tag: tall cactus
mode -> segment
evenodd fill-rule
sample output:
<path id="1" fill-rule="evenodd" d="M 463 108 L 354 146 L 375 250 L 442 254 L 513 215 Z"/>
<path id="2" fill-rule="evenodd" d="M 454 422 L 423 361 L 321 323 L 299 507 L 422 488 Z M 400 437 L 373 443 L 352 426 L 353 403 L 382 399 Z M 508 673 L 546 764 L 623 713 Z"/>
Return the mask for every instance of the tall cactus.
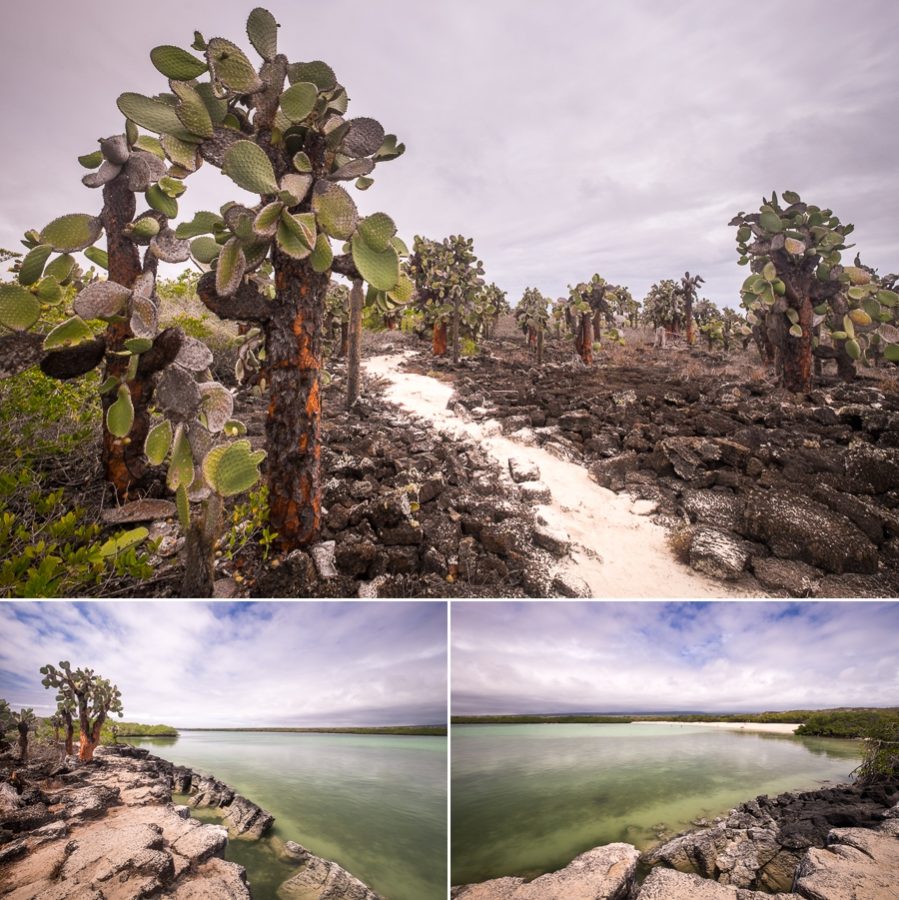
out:
<path id="1" fill-rule="evenodd" d="M 269 397 L 266 428 L 270 511 L 269 520 L 285 550 L 304 545 L 318 538 L 321 516 L 321 412 L 322 318 L 331 271 L 366 281 L 372 290 L 389 295 L 411 296 L 411 283 L 400 274 L 400 256 L 404 249 L 391 218 L 380 212 L 362 218 L 342 182 L 354 181 L 359 190 L 369 189 L 376 164 L 399 157 L 405 149 L 372 118 L 345 118 L 349 98 L 330 67 L 321 61 L 291 63 L 278 50 L 278 24 L 268 11 L 258 7 L 249 14 L 246 34 L 263 62 L 258 70 L 237 45 L 219 36 L 207 40 L 197 32 L 192 46 L 203 58 L 173 46 L 156 47 L 150 58 L 167 80 L 169 92 L 153 98 L 129 92 L 120 96 L 117 105 L 131 122 L 157 134 L 165 155 L 185 178 L 204 161 L 222 170 L 236 185 L 260 198 L 253 206 L 228 201 L 218 213 L 202 212 L 176 229 L 177 240 L 190 240 L 190 255 L 205 272 L 198 285 L 199 298 L 218 316 L 257 324 L 265 335 L 265 378 Z M 275 275 L 273 297 L 261 286 L 257 274 L 269 258 Z M 332 240 L 344 242 L 335 256 Z"/>
<path id="2" fill-rule="evenodd" d="M 526 288 L 515 310 L 516 321 L 528 340 L 528 345 L 535 350 L 538 365 L 542 365 L 543 359 L 543 346 L 545 329 L 550 316 L 548 307 L 549 301 L 537 288 Z"/>
<path id="3" fill-rule="evenodd" d="M 582 362 L 586 365 L 591 365 L 593 361 L 593 345 L 600 337 L 604 320 L 609 328 L 614 327 L 614 320 L 612 306 L 616 299 L 616 287 L 610 284 L 598 274 L 594 274 L 589 281 L 570 287 L 565 313 L 568 326 L 575 336 L 575 349 Z"/>
<path id="4" fill-rule="evenodd" d="M 662 327 L 671 332 L 678 333 L 685 322 L 684 296 L 678 289 L 677 283 L 671 279 L 664 279 L 652 285 L 643 302 L 641 317 L 643 322 L 657 328 Z"/>
<path id="5" fill-rule="evenodd" d="M 682 278 L 676 292 L 683 298 L 683 307 L 685 322 L 685 334 L 688 345 L 693 345 L 695 341 L 695 326 L 693 312 L 693 307 L 698 298 L 698 287 L 705 282 L 701 275 L 691 276 L 688 270 Z"/>

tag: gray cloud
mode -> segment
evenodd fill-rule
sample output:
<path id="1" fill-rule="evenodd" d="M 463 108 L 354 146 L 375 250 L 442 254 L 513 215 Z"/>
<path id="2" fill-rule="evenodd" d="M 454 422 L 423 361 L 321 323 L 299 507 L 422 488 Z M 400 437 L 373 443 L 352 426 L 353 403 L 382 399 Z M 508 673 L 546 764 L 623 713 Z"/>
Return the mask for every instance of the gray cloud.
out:
<path id="1" fill-rule="evenodd" d="M 282 45 L 292 58 L 325 58 L 350 90 L 352 115 L 373 115 L 408 143 L 406 156 L 377 170 L 377 183 L 359 202 L 365 213 L 381 208 L 393 214 L 403 235 L 471 234 L 488 274 L 516 300 L 528 284 L 554 296 L 596 271 L 643 296 L 652 282 L 690 269 L 706 275 L 705 295 L 734 306 L 743 272 L 735 263 L 733 232 L 725 225 L 736 211 L 757 206 L 762 193 L 790 188 L 857 224 L 856 238 L 867 262 L 888 271 L 897 267 L 893 225 L 899 213 L 893 135 L 899 66 L 891 41 L 899 22 L 899 7 L 890 0 L 869 0 L 847 5 L 762 0 L 753 4 L 689 0 L 673 5 L 641 0 L 624 5 L 573 0 L 567 4 L 459 1 L 450 5 L 393 0 L 367 5 L 342 0 L 324 5 L 268 4 L 282 24 Z M 13 246 L 25 228 L 40 227 L 61 212 L 97 210 L 100 198 L 80 186 L 76 155 L 94 148 L 97 136 L 122 128 L 114 98 L 124 90 L 159 92 L 164 82 L 147 59 L 150 48 L 161 43 L 190 44 L 193 28 L 243 41 L 243 22 L 251 3 L 157 0 L 150 16 L 134 15 L 112 0 L 94 0 L 88 7 L 56 2 L 12 5 L 4 14 L 0 76 L 6 86 L 5 165 L 0 173 L 0 246 Z M 216 208 L 236 190 L 211 170 L 191 179 L 182 209 Z"/>
<path id="2" fill-rule="evenodd" d="M 785 603 L 763 602 L 683 603 L 536 603 L 454 603 L 452 618 L 452 710 L 454 714 L 699 710 L 710 711 L 754 711 L 813 707 L 895 705 L 899 696 L 899 657 L 894 640 L 899 620 L 899 603 Z"/>
<path id="3" fill-rule="evenodd" d="M 107 603 L 17 603 L 0 605 L 0 693 L 13 707 L 32 706 L 41 714 L 49 713 L 53 695 L 40 686 L 39 666 L 67 659 L 75 666 L 88 666 L 117 683 L 122 690 L 127 720 L 186 726 L 317 726 L 442 723 L 446 720 L 446 615 L 444 603 L 293 602 L 289 603 Z"/>

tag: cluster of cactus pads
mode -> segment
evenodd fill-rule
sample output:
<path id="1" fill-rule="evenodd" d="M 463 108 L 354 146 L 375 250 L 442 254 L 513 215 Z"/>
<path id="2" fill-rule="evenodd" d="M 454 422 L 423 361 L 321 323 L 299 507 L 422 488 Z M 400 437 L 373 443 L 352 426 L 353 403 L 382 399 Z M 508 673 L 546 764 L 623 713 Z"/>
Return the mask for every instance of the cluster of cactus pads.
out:
<path id="1" fill-rule="evenodd" d="M 879 278 L 874 270 L 862 265 L 857 256 L 853 266 L 842 265 L 842 254 L 852 246 L 845 243 L 854 226 L 842 224 L 831 210 L 804 203 L 796 192 L 784 191 L 781 204 L 776 192 L 763 200 L 759 213 L 740 213 L 729 223 L 737 229 L 737 247 L 740 265 L 748 265 L 751 271 L 741 287 L 741 297 L 751 322 L 761 333 L 786 389 L 804 393 L 811 389 L 812 356 L 836 358 L 841 376 L 852 378 L 855 360 L 899 362 L 899 343 L 888 339 L 899 303 L 894 276 Z M 821 340 L 826 333 L 828 344 Z"/>

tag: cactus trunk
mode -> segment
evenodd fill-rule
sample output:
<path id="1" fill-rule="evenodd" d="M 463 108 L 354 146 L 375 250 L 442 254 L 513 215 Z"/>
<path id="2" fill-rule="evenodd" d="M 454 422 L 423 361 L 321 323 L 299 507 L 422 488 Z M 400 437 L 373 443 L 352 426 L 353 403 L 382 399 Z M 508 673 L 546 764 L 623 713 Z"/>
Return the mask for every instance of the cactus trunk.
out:
<path id="1" fill-rule="evenodd" d="M 544 347 L 544 329 L 542 323 L 541 323 L 537 330 L 536 347 L 537 365 L 541 367 L 543 363 Z"/>
<path id="2" fill-rule="evenodd" d="M 696 335 L 695 330 L 695 324 L 693 316 L 692 301 L 692 296 L 688 293 L 685 298 L 685 334 L 688 345 L 692 346 L 695 342 Z"/>
<path id="3" fill-rule="evenodd" d="M 105 713 L 100 713 L 92 725 L 89 720 L 88 715 L 82 704 L 80 715 L 79 758 L 81 762 L 92 761 L 95 749 L 99 745 L 102 726 L 106 718 Z"/>
<path id="4" fill-rule="evenodd" d="M 267 374 L 270 385 L 268 414 L 266 426 L 270 515 L 270 527 L 278 533 L 281 549 L 292 550 L 312 543 L 318 538 L 321 522 L 320 434 L 321 420 L 321 320 L 329 278 L 327 274 L 316 274 L 307 261 L 298 261 L 276 250 L 274 260 L 277 302 L 271 318 L 266 322 Z"/>
<path id="5" fill-rule="evenodd" d="M 120 499 L 126 498 L 130 489 L 140 482 L 147 470 L 143 449 L 150 421 L 148 410 L 151 390 L 140 378 L 128 382 L 134 413 L 134 423 L 127 439 L 117 438 L 103 427 L 103 465 L 106 479 L 111 483 Z M 124 229 L 133 219 L 136 209 L 136 196 L 128 187 L 124 172 L 103 187 L 104 206 L 101 215 L 107 238 L 107 249 L 109 260 L 109 279 L 130 288 L 141 273 L 141 269 L 137 246 L 125 235 Z M 127 321 L 108 325 L 106 333 L 106 376 L 123 377 L 128 367 L 128 357 L 111 355 L 123 348 L 125 340 L 133 336 Z M 108 392 L 102 396 L 103 418 L 116 398 L 115 392 Z"/>
<path id="6" fill-rule="evenodd" d="M 361 279 L 355 279 L 350 294 L 349 325 L 349 343 L 347 363 L 347 409 L 351 409 L 359 397 L 361 357 L 363 295 Z"/>
<path id="7" fill-rule="evenodd" d="M 201 516 L 192 520 L 185 539 L 185 570 L 182 586 L 182 596 L 186 598 L 205 598 L 214 596 L 215 541 L 219 535 L 222 515 L 222 498 L 213 492 L 204 504 Z"/>
<path id="8" fill-rule="evenodd" d="M 811 389 L 812 359 L 812 306 L 809 297 L 803 297 L 798 306 L 799 324 L 802 328 L 802 337 L 796 337 L 786 334 L 782 344 L 782 379 L 784 388 L 797 393 L 808 393 Z"/>
<path id="9" fill-rule="evenodd" d="M 349 352 L 350 330 L 349 323 L 341 323 L 340 328 L 340 340 L 339 357 L 346 359 Z"/>
<path id="10" fill-rule="evenodd" d="M 458 364 L 460 359 L 460 316 L 459 303 L 455 302 L 453 310 L 452 323 L 452 359 L 454 364 Z"/>
<path id="11" fill-rule="evenodd" d="M 532 325 L 528 329 L 528 343 L 529 347 L 535 347 L 537 342 L 537 333 L 536 329 Z"/>
<path id="12" fill-rule="evenodd" d="M 593 325 L 592 316 L 589 312 L 581 314 L 576 337 L 576 350 L 580 358 L 586 366 L 592 365 L 593 359 Z"/>
<path id="13" fill-rule="evenodd" d="M 435 322 L 433 329 L 433 352 L 435 356 L 444 356 L 447 351 L 447 326 L 445 322 Z"/>
<path id="14" fill-rule="evenodd" d="M 71 756 L 74 751 L 73 747 L 74 743 L 74 723 L 70 713 L 65 712 L 64 715 L 66 728 L 65 733 L 65 752 L 67 756 Z"/>
<path id="15" fill-rule="evenodd" d="M 19 757 L 21 762 L 27 762 L 28 758 L 28 732 L 29 726 L 27 722 L 19 721 L 16 726 L 18 733 Z"/>

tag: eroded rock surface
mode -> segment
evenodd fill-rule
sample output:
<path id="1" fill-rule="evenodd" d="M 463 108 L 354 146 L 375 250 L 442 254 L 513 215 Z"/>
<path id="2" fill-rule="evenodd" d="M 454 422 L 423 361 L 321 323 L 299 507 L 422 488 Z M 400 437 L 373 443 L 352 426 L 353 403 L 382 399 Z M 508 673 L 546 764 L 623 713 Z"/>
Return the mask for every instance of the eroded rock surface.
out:
<path id="1" fill-rule="evenodd" d="M 771 894 L 723 885 L 696 875 L 677 871 L 672 869 L 657 869 L 652 871 L 641 886 L 637 895 L 637 900 L 770 900 Z M 799 896 L 793 893 L 777 895 L 783 900 L 800 900 Z"/>

